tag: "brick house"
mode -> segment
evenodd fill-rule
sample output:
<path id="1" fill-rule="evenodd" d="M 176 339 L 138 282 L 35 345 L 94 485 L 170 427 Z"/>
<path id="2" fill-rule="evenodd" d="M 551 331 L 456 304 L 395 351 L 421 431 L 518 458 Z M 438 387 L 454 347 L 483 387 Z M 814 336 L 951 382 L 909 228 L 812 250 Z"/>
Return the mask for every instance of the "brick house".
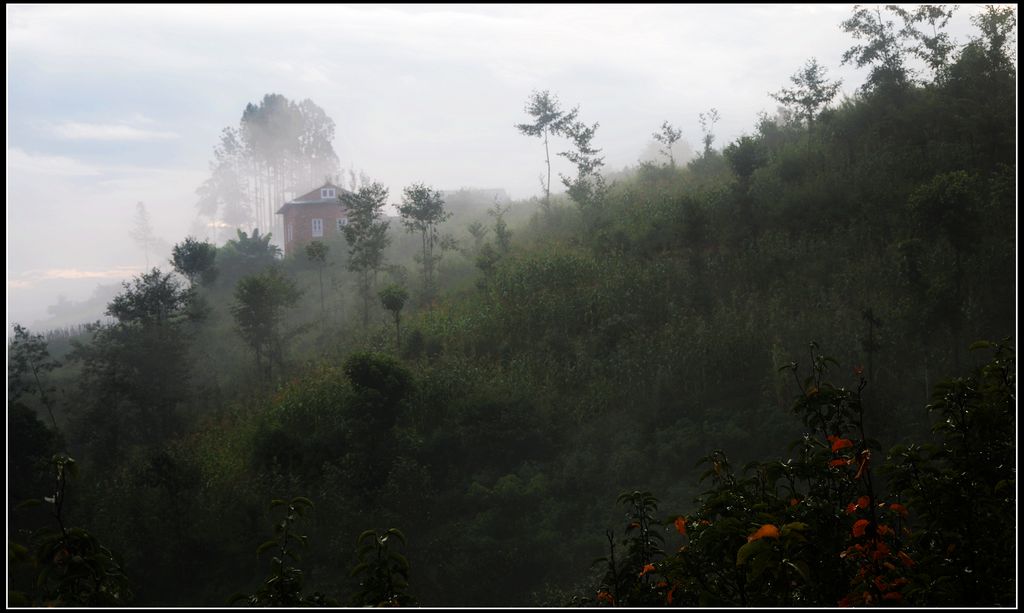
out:
<path id="1" fill-rule="evenodd" d="M 326 183 L 320 187 L 285 203 L 276 213 L 283 216 L 284 239 L 284 252 L 285 256 L 295 253 L 309 243 L 315 240 L 325 241 L 332 237 L 342 235 L 343 228 L 348 222 L 348 210 L 339 197 L 350 192 L 331 183 Z"/>

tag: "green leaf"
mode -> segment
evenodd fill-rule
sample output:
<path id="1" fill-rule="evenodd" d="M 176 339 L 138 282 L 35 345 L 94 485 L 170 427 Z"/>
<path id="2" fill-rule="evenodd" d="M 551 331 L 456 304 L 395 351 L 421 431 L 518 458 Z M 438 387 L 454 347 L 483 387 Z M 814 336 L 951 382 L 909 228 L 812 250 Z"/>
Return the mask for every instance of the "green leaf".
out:
<path id="1" fill-rule="evenodd" d="M 263 543 L 257 548 L 256 552 L 257 558 L 265 551 L 279 544 L 276 539 L 272 539 Z"/>
<path id="2" fill-rule="evenodd" d="M 37 506 L 43 504 L 39 499 L 28 499 L 19 503 L 15 506 L 15 510 Z"/>
<path id="3" fill-rule="evenodd" d="M 246 600 L 250 598 L 250 596 L 239 592 L 236 592 L 227 599 L 226 604 L 233 605 L 239 601 Z"/>
<path id="4" fill-rule="evenodd" d="M 296 497 L 292 499 L 291 504 L 295 506 L 300 506 L 310 508 L 314 506 L 313 502 L 309 499 L 305 497 Z"/>
<path id="5" fill-rule="evenodd" d="M 361 533 L 357 538 L 357 545 L 367 538 L 376 538 L 376 531 L 372 529 L 368 529 Z"/>
<path id="6" fill-rule="evenodd" d="M 399 553 L 391 552 L 388 556 L 395 560 L 400 564 L 403 569 L 407 569 L 411 567 L 407 559 Z"/>
<path id="7" fill-rule="evenodd" d="M 768 545 L 764 539 L 760 539 L 744 544 L 738 551 L 736 565 L 739 566 L 746 564 L 749 559 L 765 549 Z"/>
<path id="8" fill-rule="evenodd" d="M 781 536 L 785 537 L 795 532 L 798 534 L 811 528 L 808 524 L 801 522 L 792 522 L 782 526 L 781 532 Z"/>
<path id="9" fill-rule="evenodd" d="M 407 545 L 406 537 L 404 535 L 401 531 L 395 528 L 390 528 L 387 530 L 387 534 L 395 536 L 403 545 Z"/>
<path id="10" fill-rule="evenodd" d="M 993 343 L 988 341 L 980 340 L 974 342 L 970 345 L 969 350 L 986 349 L 993 347 Z"/>

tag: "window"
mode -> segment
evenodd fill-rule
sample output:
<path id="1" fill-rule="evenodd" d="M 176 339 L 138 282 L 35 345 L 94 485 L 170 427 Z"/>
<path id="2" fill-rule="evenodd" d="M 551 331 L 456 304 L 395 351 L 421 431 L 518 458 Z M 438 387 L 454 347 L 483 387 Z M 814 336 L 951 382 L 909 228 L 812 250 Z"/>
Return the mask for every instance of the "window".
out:
<path id="1" fill-rule="evenodd" d="M 323 237 L 323 220 L 318 218 L 312 220 L 312 237 Z"/>
<path id="2" fill-rule="evenodd" d="M 321 199 L 332 198 L 336 198 L 336 190 L 333 188 L 321 188 Z"/>
<path id="3" fill-rule="evenodd" d="M 294 239 L 294 225 L 291 223 L 289 223 L 287 229 L 287 241 L 291 243 Z"/>
<path id="4" fill-rule="evenodd" d="M 336 220 L 337 226 L 337 230 L 340 234 L 342 232 L 344 227 L 348 224 L 348 219 L 346 218 L 341 218 Z"/>

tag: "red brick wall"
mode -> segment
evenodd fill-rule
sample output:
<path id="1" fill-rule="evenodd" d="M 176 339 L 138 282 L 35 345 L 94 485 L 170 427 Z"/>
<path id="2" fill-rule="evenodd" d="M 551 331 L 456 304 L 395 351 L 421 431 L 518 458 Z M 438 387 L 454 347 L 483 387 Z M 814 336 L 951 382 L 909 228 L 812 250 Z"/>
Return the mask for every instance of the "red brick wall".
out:
<path id="1" fill-rule="evenodd" d="M 337 228 L 337 219 L 347 218 L 347 211 L 341 205 L 333 204 L 300 204 L 288 207 L 283 215 L 284 221 L 284 252 L 286 256 L 300 249 L 313 240 L 328 240 L 339 235 Z M 322 219 L 324 227 L 323 236 L 314 238 L 312 234 L 312 222 L 314 218 Z M 294 228 L 293 233 L 289 236 L 289 225 Z"/>

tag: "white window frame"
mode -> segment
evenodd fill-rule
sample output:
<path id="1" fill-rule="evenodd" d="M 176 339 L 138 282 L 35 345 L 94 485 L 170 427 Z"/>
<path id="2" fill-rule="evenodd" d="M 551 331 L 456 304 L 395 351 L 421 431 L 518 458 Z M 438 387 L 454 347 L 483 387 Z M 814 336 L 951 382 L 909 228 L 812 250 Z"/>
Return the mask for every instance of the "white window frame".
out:
<path id="1" fill-rule="evenodd" d="M 336 198 L 336 190 L 333 188 L 321 188 L 321 199 L 332 198 Z"/>
<path id="2" fill-rule="evenodd" d="M 312 237 L 323 237 L 323 218 L 313 218 L 312 221 Z"/>
<path id="3" fill-rule="evenodd" d="M 339 233 L 343 232 L 343 228 L 348 225 L 348 218 L 340 218 L 336 220 L 336 226 Z"/>
<path id="4" fill-rule="evenodd" d="M 294 241 L 294 225 L 293 223 L 289 223 L 287 229 L 287 241 L 290 242 Z"/>

